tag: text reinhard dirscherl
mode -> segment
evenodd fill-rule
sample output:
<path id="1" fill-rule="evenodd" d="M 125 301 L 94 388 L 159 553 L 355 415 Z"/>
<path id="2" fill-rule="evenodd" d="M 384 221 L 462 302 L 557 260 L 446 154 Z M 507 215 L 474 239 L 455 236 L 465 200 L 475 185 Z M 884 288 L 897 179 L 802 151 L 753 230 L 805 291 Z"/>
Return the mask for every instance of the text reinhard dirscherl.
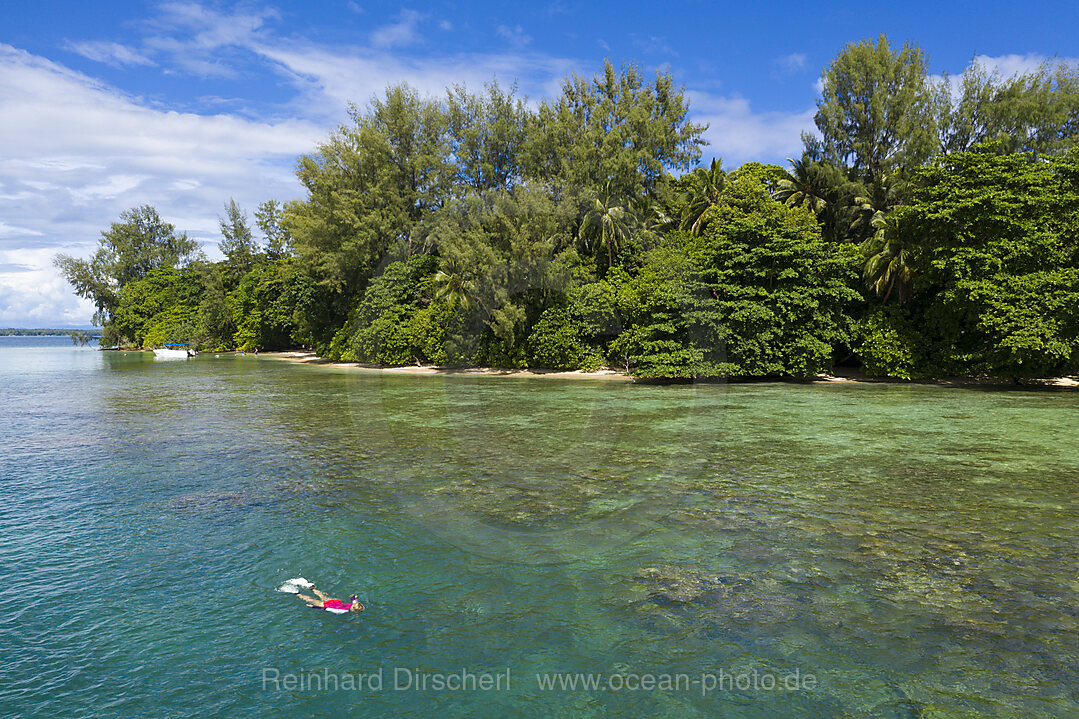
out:
<path id="1" fill-rule="evenodd" d="M 536 673 L 530 676 L 514 677 L 509 667 L 499 671 L 474 671 L 467 668 L 448 672 L 424 671 L 417 668 L 393 667 L 388 669 L 381 667 L 369 672 L 331 672 L 328 668 L 283 673 L 277 668 L 267 667 L 262 670 L 262 690 L 271 691 L 305 692 L 310 691 L 349 691 L 378 692 L 382 691 L 445 692 L 508 691 L 516 685 L 532 684 L 541 691 L 591 691 L 630 692 L 651 690 L 697 692 L 703 697 L 715 692 L 754 691 L 777 692 L 811 691 L 817 688 L 816 675 L 795 669 L 789 672 L 776 673 L 754 669 L 737 673 L 722 669 L 695 673 Z"/>

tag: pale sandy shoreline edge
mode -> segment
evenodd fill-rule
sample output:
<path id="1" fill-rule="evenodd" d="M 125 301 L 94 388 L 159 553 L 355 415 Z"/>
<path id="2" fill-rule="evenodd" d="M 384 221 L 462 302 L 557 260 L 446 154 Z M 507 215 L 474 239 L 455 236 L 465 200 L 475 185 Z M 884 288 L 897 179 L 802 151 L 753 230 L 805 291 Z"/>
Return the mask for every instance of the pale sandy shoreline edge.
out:
<path id="1" fill-rule="evenodd" d="M 322 358 L 312 352 L 286 351 L 282 352 L 268 352 L 258 355 L 263 358 L 338 369 L 345 369 L 373 373 L 407 375 L 467 375 L 637 382 L 636 378 L 622 371 L 608 369 L 599 371 L 517 370 L 501 368 L 454 368 L 422 365 L 391 367 L 351 362 L 337 362 Z M 856 370 L 837 370 L 837 374 L 820 374 L 813 377 L 792 380 L 770 379 L 736 381 L 788 381 L 817 383 L 890 384 L 915 384 L 945 386 L 1034 389 L 1040 388 L 1063 389 L 1079 389 L 1079 380 L 1073 377 L 1042 378 L 1026 380 L 1021 384 L 995 378 L 962 377 L 929 379 L 910 381 L 892 378 L 869 377 Z"/>
<path id="2" fill-rule="evenodd" d="M 260 353 L 260 357 L 275 359 L 301 364 L 315 365 L 328 368 L 345 369 L 374 373 L 408 375 L 467 375 L 575 379 L 633 382 L 634 378 L 624 372 L 612 370 L 603 370 L 591 372 L 573 371 L 520 370 L 482 367 L 468 368 L 455 368 L 426 365 L 416 365 L 392 367 L 352 362 L 337 362 L 319 357 L 312 352 L 274 352 Z"/>

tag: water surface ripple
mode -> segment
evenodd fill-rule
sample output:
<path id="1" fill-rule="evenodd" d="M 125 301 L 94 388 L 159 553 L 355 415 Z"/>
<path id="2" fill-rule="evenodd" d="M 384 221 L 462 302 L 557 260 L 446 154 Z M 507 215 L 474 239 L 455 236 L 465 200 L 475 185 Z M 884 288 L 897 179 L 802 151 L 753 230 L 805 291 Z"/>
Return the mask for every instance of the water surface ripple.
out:
<path id="1" fill-rule="evenodd" d="M 1079 393 L 887 385 L 746 384 L 660 387 L 518 378 L 391 376 L 295 365 L 251 356 L 156 362 L 139 353 L 105 353 L 73 348 L 66 338 L 0 338 L 0 568 L 0 716 L 270 716 L 1029 717 L 1079 717 L 1079 523 L 1075 488 L 1079 473 Z M 724 687 L 541 689 L 535 675 L 569 671 L 611 676 L 788 675 L 796 670 L 817 680 L 811 691 Z M 394 668 L 414 673 L 511 671 L 511 687 L 489 691 L 395 690 Z M 263 682 L 264 669 L 295 673 L 325 669 L 334 674 L 384 672 L 382 690 L 277 689 Z M 361 617 L 333 617 L 274 590 L 284 579 L 303 574 L 339 596 L 357 592 L 369 608 Z"/>

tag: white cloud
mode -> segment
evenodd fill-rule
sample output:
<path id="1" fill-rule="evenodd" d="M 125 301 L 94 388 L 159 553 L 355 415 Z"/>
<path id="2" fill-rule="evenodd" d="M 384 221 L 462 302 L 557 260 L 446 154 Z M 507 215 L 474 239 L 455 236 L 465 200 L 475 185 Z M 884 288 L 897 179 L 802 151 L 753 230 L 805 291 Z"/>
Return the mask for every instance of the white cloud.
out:
<path id="1" fill-rule="evenodd" d="M 450 31 L 453 29 L 453 25 L 450 21 L 446 20 L 441 20 L 439 23 L 439 28 L 444 31 Z"/>
<path id="2" fill-rule="evenodd" d="M 384 49 L 405 46 L 415 43 L 418 39 L 417 32 L 417 26 L 422 17 L 418 12 L 412 10 L 404 9 L 400 12 L 398 21 L 377 29 L 371 33 L 370 41 L 373 47 Z"/>
<path id="3" fill-rule="evenodd" d="M 237 66 L 241 64 L 233 55 L 238 50 L 242 50 L 266 35 L 264 28 L 267 19 L 279 17 L 276 11 L 268 8 L 257 12 L 220 12 L 197 3 L 171 2 L 160 6 L 160 16 L 145 23 L 150 32 L 144 43 L 149 50 L 170 57 L 170 68 L 178 68 L 189 73 L 204 77 L 236 78 L 240 76 Z"/>
<path id="4" fill-rule="evenodd" d="M 1017 75 L 1028 74 L 1035 72 L 1045 65 L 1052 67 L 1063 65 L 1074 67 L 1079 66 L 1079 58 L 1059 57 L 1049 57 L 1035 53 L 1028 54 L 1012 54 L 997 56 L 976 55 L 971 64 L 977 64 L 989 74 L 995 73 L 1005 80 Z M 953 90 L 959 87 L 958 80 L 961 75 L 967 68 L 962 68 L 948 76 L 952 79 L 954 85 Z M 933 75 L 934 79 L 939 81 L 942 75 Z"/>
<path id="5" fill-rule="evenodd" d="M 85 257 L 96 243 L 99 235 L 123 210 L 145 203 L 154 204 L 165 219 L 211 248 L 218 238 L 217 217 L 230 196 L 250 211 L 262 200 L 298 198 L 303 192 L 292 172 L 296 156 L 311 151 L 333 125 L 345 120 L 346 102 L 362 104 L 391 84 L 406 82 L 425 95 L 442 96 L 447 86 L 461 84 L 476 88 L 496 77 L 505 88 L 516 81 L 521 93 L 534 99 L 558 94 L 562 77 L 579 68 L 577 60 L 521 49 L 528 39 L 519 26 L 500 30 L 516 47 L 505 52 L 418 56 L 388 49 L 421 41 L 416 33 L 424 17 L 404 9 L 394 24 L 374 31 L 369 48 L 330 48 L 275 34 L 265 25 L 272 12 L 224 12 L 189 3 L 168 3 L 157 20 L 142 24 L 149 36 L 135 53 L 158 62 L 164 70 L 213 75 L 264 73 L 269 66 L 297 89 L 284 119 L 260 120 L 225 114 L 194 114 L 157 106 L 38 56 L 0 43 L 0 273 L 0 324 L 87 324 L 93 309 L 75 296 L 49 263 L 56 250 Z M 800 131 L 812 128 L 812 112 L 760 112 L 743 99 L 690 91 L 693 120 L 710 123 L 708 152 L 722 156 L 728 168 L 749 160 L 780 160 L 801 151 Z M 657 51 L 664 51 L 662 37 L 645 40 Z M 112 48 L 113 62 L 121 62 L 122 52 Z"/>
<path id="6" fill-rule="evenodd" d="M 18 238 L 22 237 L 41 236 L 43 233 L 39 231 L 24 227 L 10 225 L 0 220 L 0 239 Z M 21 200 L 26 199 L 31 195 L 27 193 L 12 199 Z"/>
<path id="7" fill-rule="evenodd" d="M 169 5 L 168 20 L 175 26 L 194 30 L 190 38 L 173 42 L 157 35 L 159 52 L 186 46 L 192 53 L 183 66 L 190 71 L 198 54 L 204 63 L 220 62 L 214 52 L 239 49 L 268 63 L 295 83 L 300 94 L 293 108 L 293 119 L 258 121 L 226 114 L 202 115 L 158 109 L 99 81 L 17 48 L 0 44 L 0 213 L 0 264 L 33 268 L 0 272 L 0 325 L 87 324 L 93 308 L 75 295 L 50 264 L 55 251 L 86 257 L 102 232 L 124 210 L 147 202 L 157 207 L 162 217 L 204 244 L 212 256 L 218 236 L 217 217 L 230 196 L 250 211 L 263 199 L 291 199 L 303 195 L 293 171 L 296 156 L 311 151 L 330 126 L 345 119 L 346 101 L 364 102 L 393 82 L 408 82 L 424 94 L 440 95 L 455 82 L 477 87 L 497 76 L 505 85 L 518 81 L 523 92 L 543 94 L 574 67 L 570 61 L 530 53 L 478 55 L 417 59 L 373 51 L 335 52 L 264 37 L 253 19 L 242 32 L 221 33 L 208 26 L 228 22 L 224 16 L 189 5 Z"/>
<path id="8" fill-rule="evenodd" d="M 371 96 L 382 94 L 388 85 L 406 82 L 424 95 L 443 96 L 447 87 L 459 84 L 477 88 L 497 77 L 505 88 L 517 81 L 521 93 L 532 97 L 547 95 L 553 89 L 557 92 L 559 79 L 576 68 L 573 61 L 535 53 L 472 54 L 416 59 L 404 55 L 374 52 L 341 53 L 310 46 L 270 44 L 255 48 L 260 54 L 278 64 L 280 70 L 290 76 L 303 95 L 295 104 L 307 113 L 316 108 L 324 112 L 323 122 L 341 122 L 348 101 L 363 106 Z"/>
<path id="9" fill-rule="evenodd" d="M 241 45 L 257 34 L 267 19 L 279 17 L 276 11 L 266 8 L 259 12 L 221 13 L 198 3 L 172 2 L 161 5 L 162 16 L 155 24 L 165 32 L 185 31 L 190 46 L 205 49 L 213 49 L 231 45 Z"/>
<path id="10" fill-rule="evenodd" d="M 679 55 L 670 45 L 665 37 L 652 35 L 642 38 L 632 34 L 630 36 L 634 45 L 646 53 L 675 57 Z"/>
<path id="11" fill-rule="evenodd" d="M 114 67 L 143 65 L 144 66 L 154 66 L 154 62 L 144 54 L 130 47 L 113 42 L 80 42 L 68 44 L 69 49 L 91 60 L 104 63 Z"/>
<path id="12" fill-rule="evenodd" d="M 512 45 L 519 48 L 530 44 L 532 40 L 531 36 L 525 34 L 521 25 L 510 26 L 499 24 L 496 31 L 499 36 L 506 40 Z"/>
<path id="13" fill-rule="evenodd" d="M 1006 80 L 1016 76 L 1035 72 L 1047 64 L 1051 66 L 1060 65 L 1079 66 L 1079 58 L 1063 58 L 1059 57 L 1051 58 L 1035 53 L 1029 54 L 1011 54 L 999 56 L 976 55 L 970 64 L 977 64 L 990 75 L 996 74 L 1000 78 Z M 957 101 L 962 95 L 962 73 L 968 68 L 963 68 L 947 76 L 949 90 L 953 101 Z M 939 83 L 944 79 L 944 75 L 930 75 L 931 82 Z"/>
<path id="14" fill-rule="evenodd" d="M 0 327 L 59 327 L 88 325 L 94 309 L 89 301 L 74 296 L 69 285 L 51 268 L 51 250 L 34 250 L 0 251 Z"/>
<path id="15" fill-rule="evenodd" d="M 153 179 L 148 175 L 114 174 L 107 176 L 101 181 L 84 185 L 70 190 L 74 200 L 79 203 L 87 203 L 105 200 L 111 200 L 128 195 L 145 181 Z"/>
<path id="16" fill-rule="evenodd" d="M 783 158 L 800 156 L 802 148 L 801 132 L 813 130 L 814 107 L 801 112 L 755 112 L 745 98 L 716 96 L 689 91 L 694 120 L 710 123 L 705 136 L 710 145 L 705 154 L 722 157 L 725 168 L 732 169 L 747 161 L 782 162 Z"/>
<path id="17" fill-rule="evenodd" d="M 775 63 L 782 71 L 789 73 L 794 73 L 802 70 L 806 67 L 807 56 L 803 53 L 791 53 L 776 58 Z"/>
<path id="18" fill-rule="evenodd" d="M 1045 56 L 1038 54 L 1010 54 L 999 56 L 977 56 L 973 60 L 990 72 L 996 72 L 1006 79 L 1017 74 L 1025 74 L 1036 70 L 1049 59 Z"/>
<path id="19" fill-rule="evenodd" d="M 34 267 L 31 272 L 0 273 L 0 325 L 65 319 L 68 324 L 87 324 L 91 313 L 50 266 L 51 255 L 59 249 L 77 255 L 87 255 L 100 233 L 125 209 L 145 203 L 156 205 L 164 218 L 197 238 L 217 241 L 216 216 L 230 196 L 251 210 L 263 199 L 292 199 L 302 192 L 291 171 L 296 156 L 310 151 L 326 130 L 306 121 L 259 122 L 226 115 L 205 116 L 154 109 L 95 80 L 11 46 L 0 44 L 0 218 L 0 262 Z"/>

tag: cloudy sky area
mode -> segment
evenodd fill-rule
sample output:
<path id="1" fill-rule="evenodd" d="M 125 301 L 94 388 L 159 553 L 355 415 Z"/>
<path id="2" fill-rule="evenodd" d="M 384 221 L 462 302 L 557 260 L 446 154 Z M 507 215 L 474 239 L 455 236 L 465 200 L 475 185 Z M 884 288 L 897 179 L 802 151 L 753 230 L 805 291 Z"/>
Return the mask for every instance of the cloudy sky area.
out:
<path id="1" fill-rule="evenodd" d="M 347 102 L 362 104 L 389 84 L 405 81 L 432 95 L 457 82 L 474 88 L 495 77 L 535 100 L 557 94 L 560 78 L 571 72 L 591 75 L 605 59 L 672 71 L 691 97 L 694 119 L 710 124 L 705 162 L 719 155 L 728 169 L 748 160 L 779 162 L 800 152 L 800 132 L 811 129 L 819 73 L 845 43 L 887 32 L 896 42 L 910 40 L 927 50 L 933 72 L 960 73 L 974 56 L 1006 73 L 1032 68 L 1049 57 L 1079 58 L 1079 5 L 1026 3 L 1020 14 L 1013 3 L 983 2 L 974 9 L 940 9 L 932 3 L 766 3 L 755 8 L 708 2 L 668 4 L 619 2 L 511 4 L 328 2 L 280 3 L 116 2 L 104 3 L 42 2 L 8 3 L 0 11 L 0 327 L 86 327 L 93 309 L 74 295 L 50 264 L 55 252 L 88 256 L 102 231 L 125 209 L 147 202 L 216 257 L 217 219 L 229 197 L 251 211 L 260 201 L 303 196 L 292 172 L 295 162 L 346 117 Z"/>

